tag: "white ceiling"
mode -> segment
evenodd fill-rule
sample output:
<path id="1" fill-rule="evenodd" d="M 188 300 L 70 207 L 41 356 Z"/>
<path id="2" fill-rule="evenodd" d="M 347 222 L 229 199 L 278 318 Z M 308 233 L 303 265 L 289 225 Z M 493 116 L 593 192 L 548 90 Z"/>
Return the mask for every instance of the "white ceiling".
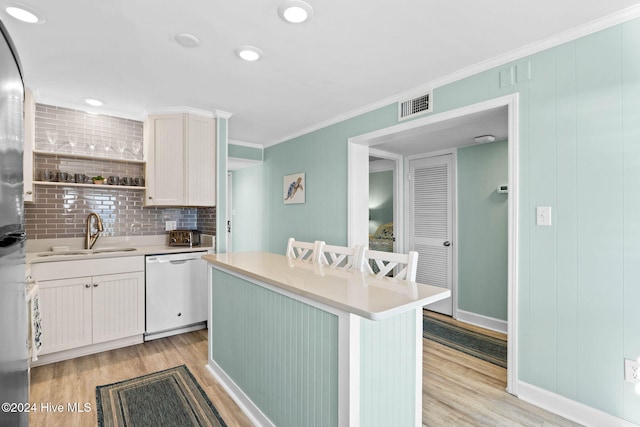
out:
<path id="1" fill-rule="evenodd" d="M 281 0 L 214 1 L 210 0 L 151 1 L 147 0 L 19 0 L 47 17 L 44 24 L 29 25 L 13 20 L 3 10 L 11 1 L 0 0 L 0 16 L 13 38 L 22 62 L 26 84 L 34 90 L 37 101 L 66 107 L 88 109 L 81 101 L 88 96 L 106 101 L 100 112 L 141 119 L 146 112 L 179 106 L 234 113 L 229 122 L 229 139 L 265 145 L 276 143 L 345 114 L 411 90 L 446 75 L 541 40 L 636 4 L 638 0 L 489 0 L 428 1 L 422 0 L 308 0 L 315 12 L 310 22 L 295 25 L 283 22 L 276 13 Z M 264 53 L 264 58 L 251 64 L 235 57 L 233 49 L 246 44 L 258 46 Z M 187 31 L 201 39 L 200 48 L 185 48 L 175 43 L 174 36 Z"/>
<path id="2" fill-rule="evenodd" d="M 434 123 L 370 139 L 367 144 L 371 147 L 389 153 L 405 156 L 467 146 L 476 144 L 475 137 L 490 135 L 494 137 L 496 142 L 506 140 L 508 136 L 508 108 L 503 106 Z"/>

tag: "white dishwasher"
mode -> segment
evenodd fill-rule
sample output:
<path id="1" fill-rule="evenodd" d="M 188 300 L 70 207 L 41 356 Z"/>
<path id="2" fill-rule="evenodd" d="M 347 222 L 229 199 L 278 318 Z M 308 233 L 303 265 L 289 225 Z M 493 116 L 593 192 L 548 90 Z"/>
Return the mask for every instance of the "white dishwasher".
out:
<path id="1" fill-rule="evenodd" d="M 145 341 L 194 330 L 205 328 L 207 319 L 207 297 L 208 293 L 207 280 L 207 262 L 201 259 L 202 255 L 208 254 L 206 250 L 197 252 L 179 253 L 146 256 L 146 316 Z"/>

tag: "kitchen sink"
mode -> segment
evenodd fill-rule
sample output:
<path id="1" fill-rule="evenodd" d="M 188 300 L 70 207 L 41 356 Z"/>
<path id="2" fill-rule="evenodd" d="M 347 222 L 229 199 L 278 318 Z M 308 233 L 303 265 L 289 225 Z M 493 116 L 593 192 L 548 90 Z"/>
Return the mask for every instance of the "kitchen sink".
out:
<path id="1" fill-rule="evenodd" d="M 41 253 L 37 255 L 38 257 L 59 256 L 80 255 L 88 255 L 91 253 L 88 251 L 50 251 L 52 252 Z"/>
<path id="2" fill-rule="evenodd" d="M 136 251 L 138 248 L 130 247 L 113 247 L 111 248 L 102 248 L 87 250 L 60 251 L 53 251 L 49 252 L 41 253 L 37 255 L 38 257 L 61 256 L 66 256 L 89 255 L 105 253 L 126 252 Z"/>

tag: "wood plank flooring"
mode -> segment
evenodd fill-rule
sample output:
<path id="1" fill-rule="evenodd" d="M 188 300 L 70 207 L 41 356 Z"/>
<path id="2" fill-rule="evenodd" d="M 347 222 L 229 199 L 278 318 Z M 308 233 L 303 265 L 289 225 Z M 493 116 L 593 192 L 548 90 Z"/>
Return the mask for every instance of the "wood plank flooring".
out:
<path id="1" fill-rule="evenodd" d="M 30 414 L 31 427 L 84 426 L 95 426 L 97 421 L 96 411 L 95 386 L 116 382 L 180 365 L 185 363 L 229 426 L 252 426 L 248 419 L 205 368 L 207 360 L 207 340 L 206 329 L 189 333 L 147 342 L 143 344 L 34 368 L 31 373 L 31 402 L 36 404 L 38 411 Z M 427 340 L 423 340 L 423 425 L 431 427 L 452 426 L 570 426 L 577 425 L 522 401 L 505 392 L 507 370 Z M 67 403 L 79 403 L 81 408 L 85 401 L 91 405 L 91 412 L 72 413 L 66 410 Z M 40 406 L 48 402 L 64 405 L 65 411 L 53 413 L 40 410 Z"/>

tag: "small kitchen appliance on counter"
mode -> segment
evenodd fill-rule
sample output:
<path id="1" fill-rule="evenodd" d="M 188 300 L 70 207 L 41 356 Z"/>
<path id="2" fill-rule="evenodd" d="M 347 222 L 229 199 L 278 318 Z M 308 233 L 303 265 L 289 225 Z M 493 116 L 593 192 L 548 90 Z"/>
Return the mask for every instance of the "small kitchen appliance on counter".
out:
<path id="1" fill-rule="evenodd" d="M 168 246 L 178 246 L 182 247 L 187 246 L 187 247 L 200 246 L 201 244 L 201 232 L 197 230 L 189 230 L 184 229 L 180 230 L 173 230 L 169 232 Z"/>

